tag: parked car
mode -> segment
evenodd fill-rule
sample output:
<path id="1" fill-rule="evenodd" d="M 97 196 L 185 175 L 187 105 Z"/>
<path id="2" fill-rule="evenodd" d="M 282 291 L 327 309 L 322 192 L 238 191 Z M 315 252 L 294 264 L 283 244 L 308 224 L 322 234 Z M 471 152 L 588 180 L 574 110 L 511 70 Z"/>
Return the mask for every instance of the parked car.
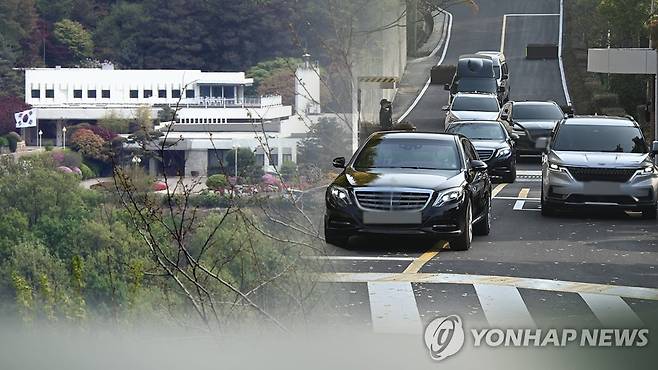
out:
<path id="1" fill-rule="evenodd" d="M 460 56 L 457 65 L 455 74 L 451 83 L 444 86 L 445 89 L 450 91 L 450 102 L 458 92 L 482 93 L 487 93 L 496 95 L 501 103 L 507 101 L 509 96 L 506 85 L 500 87 L 495 76 L 494 65 L 492 57 L 484 55 L 471 54 Z"/>
<path id="2" fill-rule="evenodd" d="M 596 206 L 615 207 L 626 210 L 641 211 L 643 218 L 656 219 L 658 188 L 658 169 L 651 158 L 658 152 L 658 142 L 654 142 L 650 151 L 648 148 L 639 125 L 631 119 L 625 118 L 598 116 L 580 117 L 568 118 L 560 122 L 550 140 L 544 139 L 540 140 L 540 147 L 546 148 L 542 158 L 542 174 L 541 209 L 542 215 L 551 216 L 558 210 L 570 207 Z"/>
<path id="3" fill-rule="evenodd" d="M 461 121 L 452 124 L 446 128 L 446 133 L 458 134 L 467 137 L 474 146 L 477 152 L 479 159 L 485 162 L 488 167 L 488 172 L 491 177 L 502 179 L 503 182 L 513 183 L 516 178 L 516 167 L 515 140 L 519 138 L 515 133 L 509 134 L 503 125 L 498 121 Z"/>
<path id="4" fill-rule="evenodd" d="M 561 108 L 554 101 L 511 101 L 502 106 L 500 116 L 500 120 L 505 122 L 519 137 L 517 144 L 517 153 L 522 154 L 532 154 L 537 155 L 542 153 L 541 149 L 536 147 L 536 142 L 538 138 L 548 138 L 558 122 L 565 118 L 565 115 Z"/>
<path id="5" fill-rule="evenodd" d="M 442 111 L 446 111 L 445 124 L 446 128 L 452 122 L 463 120 L 494 120 L 498 118 L 500 111 L 500 107 L 497 99 L 495 95 L 488 94 L 458 93 L 450 104 L 450 105 L 442 107 Z"/>
<path id="6" fill-rule="evenodd" d="M 342 247 L 349 246 L 349 237 L 357 235 L 405 235 L 428 236 L 443 240 L 449 240 L 451 248 L 457 250 L 469 250 L 473 234 L 486 235 L 490 232 L 491 183 L 486 171 L 487 165 L 478 159 L 475 149 L 467 138 L 448 134 L 397 132 L 377 132 L 370 136 L 347 164 L 344 157 L 335 158 L 333 165 L 344 170 L 326 190 L 326 213 L 324 219 L 325 238 L 328 243 Z"/>

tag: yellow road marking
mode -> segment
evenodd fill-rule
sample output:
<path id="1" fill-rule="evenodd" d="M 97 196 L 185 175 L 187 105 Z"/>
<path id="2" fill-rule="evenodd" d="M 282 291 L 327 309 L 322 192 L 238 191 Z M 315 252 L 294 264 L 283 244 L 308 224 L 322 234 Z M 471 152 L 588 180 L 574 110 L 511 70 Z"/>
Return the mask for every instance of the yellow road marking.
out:
<path id="1" fill-rule="evenodd" d="M 431 250 L 424 253 L 413 261 L 403 272 L 403 274 L 414 274 L 418 273 L 423 266 L 433 258 L 439 254 L 439 249 L 445 249 L 449 243 L 445 242 L 440 242 L 442 243 L 439 248 L 432 248 Z"/>
<path id="2" fill-rule="evenodd" d="M 528 188 L 522 188 L 520 191 L 518 196 L 519 200 L 516 201 L 514 206 L 513 207 L 514 210 L 523 210 L 523 207 L 525 203 L 525 200 L 528 196 L 530 189 Z"/>
<path id="3" fill-rule="evenodd" d="M 523 188 L 519 193 L 519 198 L 527 198 L 530 190 L 529 188 Z"/>
<path id="4" fill-rule="evenodd" d="M 506 183 L 503 183 L 499 184 L 493 189 L 492 194 L 492 198 L 496 197 L 498 193 L 504 189 L 508 184 Z"/>

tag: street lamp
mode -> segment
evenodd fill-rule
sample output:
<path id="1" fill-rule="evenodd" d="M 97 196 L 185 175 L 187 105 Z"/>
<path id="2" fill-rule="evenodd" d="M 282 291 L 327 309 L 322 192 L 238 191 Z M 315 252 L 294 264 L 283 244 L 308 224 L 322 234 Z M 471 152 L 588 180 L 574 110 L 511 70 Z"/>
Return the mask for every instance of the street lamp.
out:
<path id="1" fill-rule="evenodd" d="M 238 174 L 238 152 L 239 146 L 235 144 L 233 145 L 234 153 L 234 174 L 237 180 Z"/>
<path id="2" fill-rule="evenodd" d="M 42 138 L 43 132 L 44 131 L 40 130 L 38 132 L 38 147 L 41 148 L 42 144 Z"/>
<path id="3" fill-rule="evenodd" d="M 63 146 L 61 147 L 65 148 L 66 146 L 66 131 L 67 131 L 66 127 L 63 127 L 62 130 L 63 136 L 62 134 L 63 138 Z"/>

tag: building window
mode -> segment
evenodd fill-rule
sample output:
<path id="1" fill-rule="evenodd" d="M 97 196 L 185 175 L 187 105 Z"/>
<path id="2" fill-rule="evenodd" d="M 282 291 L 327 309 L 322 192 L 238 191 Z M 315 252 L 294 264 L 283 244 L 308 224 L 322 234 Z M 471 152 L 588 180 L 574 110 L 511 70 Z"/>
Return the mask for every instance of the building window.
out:
<path id="1" fill-rule="evenodd" d="M 143 93 L 144 98 L 151 98 L 153 95 L 153 90 L 149 90 L 151 89 L 148 90 L 144 90 Z"/>
<path id="2" fill-rule="evenodd" d="M 81 99 L 82 97 L 82 90 L 77 89 L 73 91 L 73 97 L 76 99 Z"/>
<path id="3" fill-rule="evenodd" d="M 180 89 L 173 89 L 172 92 L 172 98 L 179 99 L 181 97 L 181 93 Z"/>
<path id="4" fill-rule="evenodd" d="M 45 95 L 46 93 L 46 98 L 54 98 L 54 89 L 47 89 Z"/>
<path id="5" fill-rule="evenodd" d="M 88 90 L 87 95 L 87 97 L 91 99 L 95 99 L 97 96 L 97 91 L 95 90 Z"/>
<path id="6" fill-rule="evenodd" d="M 265 155 L 263 154 L 256 154 L 255 156 L 256 161 L 256 165 L 260 166 L 264 166 L 265 162 Z"/>
<path id="7" fill-rule="evenodd" d="M 138 90 L 130 90 L 130 98 L 133 99 L 137 99 L 138 97 Z"/>
<path id="8" fill-rule="evenodd" d="M 200 88 L 200 96 L 203 97 L 210 97 L 211 95 L 211 86 L 207 85 L 201 85 Z"/>
<path id="9" fill-rule="evenodd" d="M 110 97 L 110 90 L 102 90 L 102 98 L 106 98 L 109 99 Z"/>
<path id="10" fill-rule="evenodd" d="M 158 98 L 166 98 L 166 90 L 162 89 L 158 90 Z"/>
<path id="11" fill-rule="evenodd" d="M 191 89 L 187 89 L 189 90 L 186 90 L 186 98 L 194 98 L 195 96 L 195 91 Z"/>
<path id="12" fill-rule="evenodd" d="M 32 89 L 34 90 L 31 90 L 31 97 L 34 98 L 39 99 L 40 97 L 40 90 L 36 89 Z"/>
<path id="13" fill-rule="evenodd" d="M 285 152 L 282 156 L 282 159 L 283 163 L 288 162 L 292 162 L 292 154 L 285 154 Z"/>

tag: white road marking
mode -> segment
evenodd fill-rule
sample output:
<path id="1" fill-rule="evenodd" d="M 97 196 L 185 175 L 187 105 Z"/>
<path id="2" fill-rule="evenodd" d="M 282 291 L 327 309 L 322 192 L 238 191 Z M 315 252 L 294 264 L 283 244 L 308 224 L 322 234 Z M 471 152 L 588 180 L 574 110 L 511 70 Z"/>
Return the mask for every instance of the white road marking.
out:
<path id="1" fill-rule="evenodd" d="M 323 273 L 315 275 L 318 281 L 327 282 L 392 282 L 437 283 L 472 285 L 478 284 L 508 286 L 519 288 L 570 293 L 588 293 L 646 300 L 658 301 L 658 289 L 654 288 L 611 285 L 542 279 L 504 276 L 437 273 L 421 273 L 413 274 L 391 273 Z"/>
<path id="2" fill-rule="evenodd" d="M 558 57 L 558 61 L 559 65 L 562 82 L 563 89 L 567 105 L 569 106 L 571 105 L 571 101 L 569 93 L 564 70 L 562 57 L 563 35 L 563 26 L 564 0 L 560 0 L 559 27 Z"/>
<path id="3" fill-rule="evenodd" d="M 377 256 L 302 256 L 302 259 L 323 260 L 344 260 L 367 261 L 413 261 L 416 259 L 413 257 Z"/>
<path id="4" fill-rule="evenodd" d="M 498 196 L 493 198 L 493 199 L 502 200 L 519 200 L 530 201 L 539 202 L 540 200 L 540 198 L 525 198 L 513 197 L 502 196 Z"/>
<path id="5" fill-rule="evenodd" d="M 512 328 L 528 328 L 536 326 L 517 288 L 508 286 L 486 285 L 476 284 L 474 287 L 488 323 L 493 327 Z"/>
<path id="6" fill-rule="evenodd" d="M 580 295 L 603 326 L 620 327 L 639 327 L 644 325 L 637 315 L 632 310 L 621 297 L 587 293 L 580 293 Z"/>
<path id="7" fill-rule="evenodd" d="M 530 17 L 553 16 L 560 16 L 560 14 L 550 13 L 513 13 L 511 14 L 505 14 L 503 17 L 502 30 L 501 37 L 500 52 L 504 52 L 505 41 L 506 29 L 507 17 Z"/>
<path id="8" fill-rule="evenodd" d="M 540 170 L 517 170 L 517 176 L 540 176 L 542 175 L 542 171 Z"/>
<path id="9" fill-rule="evenodd" d="M 515 203 L 513 210 L 523 210 L 523 208 L 525 204 L 525 200 L 527 197 L 530 190 L 529 188 L 523 188 L 519 193 L 518 199 Z"/>
<path id="10" fill-rule="evenodd" d="M 375 332 L 382 333 L 400 333 L 417 334 L 421 333 L 422 326 L 420 321 L 420 317 L 411 283 L 407 282 L 367 282 L 368 289 L 373 328 Z"/>
<path id="11" fill-rule="evenodd" d="M 431 82 L 431 77 L 426 82 L 423 88 L 419 94 L 415 99 L 410 107 L 398 118 L 398 122 L 402 122 L 413 110 L 422 98 L 429 87 Z M 437 66 L 442 64 L 445 58 L 449 44 L 451 35 L 453 17 L 451 13 L 444 10 L 443 11 L 448 17 L 448 28 L 447 35 L 445 39 L 443 52 Z"/>

